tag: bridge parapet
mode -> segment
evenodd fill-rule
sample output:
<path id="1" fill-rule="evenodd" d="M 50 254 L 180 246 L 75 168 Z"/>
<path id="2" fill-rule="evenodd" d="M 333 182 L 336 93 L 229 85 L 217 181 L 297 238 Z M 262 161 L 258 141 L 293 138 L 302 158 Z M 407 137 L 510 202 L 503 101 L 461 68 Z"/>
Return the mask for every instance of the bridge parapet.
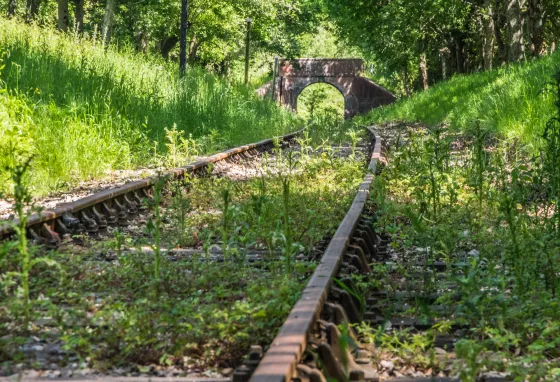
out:
<path id="1" fill-rule="evenodd" d="M 331 59 L 309 58 L 302 58 L 304 59 L 284 60 L 280 66 L 280 75 L 286 77 L 353 77 L 360 76 L 364 70 L 364 63 L 362 59 Z"/>

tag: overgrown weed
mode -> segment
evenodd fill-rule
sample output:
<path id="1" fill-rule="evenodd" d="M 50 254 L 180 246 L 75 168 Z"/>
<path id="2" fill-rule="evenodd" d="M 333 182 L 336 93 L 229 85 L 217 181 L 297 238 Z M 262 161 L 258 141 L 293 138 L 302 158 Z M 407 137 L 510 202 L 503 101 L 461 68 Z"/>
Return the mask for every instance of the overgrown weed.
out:
<path id="1" fill-rule="evenodd" d="M 442 292 L 437 304 L 447 307 L 450 312 L 438 312 L 434 318 L 469 327 L 468 333 L 459 332 L 465 339 L 456 345 L 455 352 L 460 359 L 456 371 L 462 380 L 472 380 L 484 370 L 495 368 L 519 379 L 556 378 L 559 353 L 553 333 L 557 333 L 558 307 L 558 269 L 560 245 L 557 235 L 557 187 L 558 157 L 556 153 L 558 142 L 557 134 L 560 111 L 558 106 L 558 117 L 553 117 L 547 125 L 541 154 L 536 156 L 532 148 L 522 144 L 519 140 L 499 139 L 474 120 L 471 130 L 463 134 L 449 133 L 442 135 L 434 128 L 408 132 L 406 145 L 395 146 L 390 153 L 389 165 L 376 182 L 375 197 L 380 217 L 377 226 L 392 236 L 392 250 L 399 255 L 397 269 L 407 269 L 409 264 L 445 261 L 447 266 L 441 280 L 433 280 L 439 288 L 429 281 L 417 285 L 423 293 Z M 444 282 L 452 282 L 456 288 L 446 291 Z"/>

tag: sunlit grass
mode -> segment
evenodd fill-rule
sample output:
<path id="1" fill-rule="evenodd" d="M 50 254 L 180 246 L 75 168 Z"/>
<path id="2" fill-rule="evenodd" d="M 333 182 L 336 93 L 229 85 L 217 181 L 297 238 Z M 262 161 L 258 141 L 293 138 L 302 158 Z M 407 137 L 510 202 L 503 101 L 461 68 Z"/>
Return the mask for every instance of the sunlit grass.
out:
<path id="1" fill-rule="evenodd" d="M 112 47 L 105 47 L 93 38 L 63 35 L 55 31 L 0 18 L 0 55 L 4 66 L 0 76 L 3 92 L 0 96 L 0 191 L 8 191 L 4 167 L 11 163 L 14 150 L 23 156 L 34 155 L 31 177 L 34 194 L 43 194 L 59 189 L 69 188 L 81 180 L 105 174 L 108 170 L 150 165 L 154 164 L 154 159 L 166 152 L 166 128 L 170 129 L 175 125 L 187 139 L 191 133 L 198 142 L 198 154 L 257 140 L 297 129 L 301 122 L 296 117 L 267 100 L 260 100 L 250 88 L 233 84 L 198 68 L 189 68 L 188 76 L 180 81 L 175 64 L 156 60 L 131 52 L 121 52 Z"/>
<path id="2" fill-rule="evenodd" d="M 421 122 L 431 125 L 446 122 L 453 128 L 464 129 L 472 126 L 475 120 L 479 120 L 484 128 L 508 138 L 518 138 L 530 145 L 539 144 L 538 136 L 542 134 L 545 124 L 554 113 L 553 94 L 547 90 L 547 84 L 552 83 L 552 76 L 560 67 L 560 51 L 555 54 L 523 64 L 507 66 L 490 72 L 454 76 L 450 81 L 438 83 L 426 92 L 419 93 L 408 99 L 403 99 L 393 105 L 375 110 L 361 119 L 361 122 L 381 122 L 395 120 L 411 122 Z"/>

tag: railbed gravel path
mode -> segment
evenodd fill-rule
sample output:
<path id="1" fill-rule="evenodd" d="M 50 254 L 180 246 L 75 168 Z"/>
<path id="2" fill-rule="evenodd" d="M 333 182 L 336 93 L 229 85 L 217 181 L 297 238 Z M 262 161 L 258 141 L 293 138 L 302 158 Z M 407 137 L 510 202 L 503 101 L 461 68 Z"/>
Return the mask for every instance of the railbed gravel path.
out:
<path id="1" fill-rule="evenodd" d="M 0 377 L 0 381 L 29 380 L 64 380 L 145 381 L 153 380 L 164 381 L 168 380 L 190 382 L 201 380 L 206 382 L 231 380 L 233 369 L 224 369 L 219 372 L 194 367 L 191 371 L 170 367 L 152 365 L 149 372 L 139 373 L 135 367 L 113 369 L 105 373 L 101 373 L 89 367 L 88 363 L 65 351 L 61 340 L 52 341 L 31 336 L 22 347 L 25 353 L 37 361 L 35 367 L 41 370 L 29 370 L 22 362 L 20 371 L 8 377 Z M 222 177 L 241 182 L 267 174 L 272 175 L 281 173 L 283 164 L 277 162 L 277 156 L 273 151 L 258 154 L 249 159 L 243 159 L 228 163 L 224 161 L 214 164 L 211 176 Z M 101 181 L 86 182 L 77 189 L 66 193 L 57 194 L 35 200 L 36 206 L 50 209 L 79 199 L 99 191 L 117 187 L 130 181 L 156 175 L 160 169 L 146 169 L 136 171 L 119 173 Z M 109 227 L 88 238 L 86 243 L 78 237 L 72 239 L 68 237 L 63 240 L 60 250 L 78 254 L 87 252 L 92 241 L 97 242 L 114 238 L 115 227 Z M 128 226 L 117 228 L 124 234 L 132 237 L 145 235 L 145 223 L 152 213 L 146 210 L 131 218 Z M 181 256 L 199 252 L 203 249 L 199 245 L 194 247 L 174 248 L 169 250 L 168 256 Z M 350 145 L 334 146 L 335 155 L 342 158 L 352 155 L 353 151 Z M 113 250 L 98 251 L 98 261 L 114 261 L 117 257 Z M 6 201 L 0 201 L 0 218 L 9 217 L 13 212 Z M 355 152 L 363 154 L 367 157 L 370 146 L 362 143 L 355 147 Z M 300 153 L 301 147 L 295 143 L 283 150 L 284 154 L 291 151 Z M 310 155 L 320 155 L 328 149 L 321 148 L 309 151 Z M 216 259 L 220 257 L 219 251 L 214 250 Z M 66 365 L 62 366 L 58 363 L 64 359 Z"/>

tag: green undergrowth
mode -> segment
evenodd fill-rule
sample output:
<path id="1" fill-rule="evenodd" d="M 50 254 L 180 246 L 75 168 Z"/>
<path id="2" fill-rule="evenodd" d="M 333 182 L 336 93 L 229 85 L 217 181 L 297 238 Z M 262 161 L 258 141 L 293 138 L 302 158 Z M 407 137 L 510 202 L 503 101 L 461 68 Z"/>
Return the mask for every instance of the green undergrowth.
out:
<path id="1" fill-rule="evenodd" d="M 81 180 L 103 176 L 110 170 L 165 164 L 170 140 L 191 146 L 189 155 L 199 155 L 297 130 L 302 123 L 298 118 L 267 100 L 260 100 L 250 88 L 235 84 L 195 67 L 189 68 L 186 78 L 179 80 L 175 65 L 130 52 L 121 52 L 112 46 L 104 47 L 96 37 L 65 35 L 53 30 L 0 18 L 1 93 L 0 98 L 0 191 L 9 192 L 5 167 L 14 163 L 13 157 L 35 155 L 30 176 L 34 194 L 39 195 L 71 187 Z"/>
<path id="2" fill-rule="evenodd" d="M 0 298 L 5 302 L 0 310 L 0 346 L 1 372 L 10 375 L 21 362 L 27 368 L 46 369 L 51 361 L 62 367 L 75 363 L 101 371 L 156 374 L 156 370 L 175 368 L 179 375 L 238 366 L 252 344 L 268 345 L 292 307 L 316 265 L 318 243 L 333 234 L 351 202 L 365 170 L 366 157 L 355 147 L 364 135 L 354 132 L 355 140 L 345 137 L 349 148 L 344 156 L 326 146 L 313 145 L 309 136 L 303 136 L 297 149 L 275 149 L 275 155 L 261 157 L 257 172 L 237 179 L 217 176 L 187 179 L 154 189 L 153 201 L 162 199 L 160 206 L 146 200 L 150 213 L 132 222 L 128 229 L 111 227 L 105 235 L 111 239 L 101 243 L 86 236 L 74 235 L 75 243 L 66 242 L 57 252 L 35 247 L 30 248 L 28 316 L 22 298 L 22 256 L 17 243 L 5 243 L 0 250 Z M 58 360 L 42 361 L 32 353 L 23 351 L 38 342 L 42 344 L 62 344 L 63 354 Z M 258 251 L 266 261 L 254 264 L 247 261 L 250 252 Z M 196 248 L 199 252 L 194 255 L 179 250 Z M 47 258 L 49 263 L 33 263 L 37 258 Z M 215 261 L 214 256 L 221 256 L 222 262 Z"/>
<path id="3" fill-rule="evenodd" d="M 537 148 L 543 143 L 538 137 L 542 134 L 547 120 L 554 114 L 553 95 L 548 86 L 552 81 L 552 77 L 560 66 L 560 51 L 552 55 L 525 63 L 505 66 L 496 70 L 468 75 L 458 75 L 447 81 L 438 83 L 428 90 L 400 100 L 393 105 L 374 110 L 366 116 L 359 119 L 360 123 L 379 123 L 393 121 L 420 122 L 429 125 L 448 123 L 452 129 L 468 130 L 476 120 L 480 121 L 484 129 L 503 137 L 520 139 L 525 143 Z"/>
<path id="4" fill-rule="evenodd" d="M 379 215 L 378 228 L 391 236 L 391 251 L 395 256 L 392 266 L 377 266 L 376 288 L 382 286 L 390 291 L 406 291 L 420 295 L 441 294 L 436 303 L 439 309 L 419 297 L 410 301 L 409 312 L 386 312 L 389 320 L 395 315 L 410 315 L 425 320 L 434 320 L 438 322 L 426 333 L 384 333 L 376 328 L 362 328 L 369 340 L 378 343 L 380 353 L 392 354 L 398 365 L 413 365 L 432 372 L 456 375 L 464 381 L 473 381 L 485 371 L 503 372 L 513 380 L 557 380 L 559 373 L 560 304 L 558 275 L 560 268 L 560 216 L 558 212 L 559 178 L 559 127 L 557 119 L 549 119 L 545 144 L 542 153 L 534 156 L 523 144 L 514 145 L 507 139 L 497 139 L 479 125 L 474 125 L 465 133 L 458 134 L 441 127 L 425 128 L 413 127 L 388 129 L 384 132 L 388 137 L 391 131 L 388 165 L 376 182 L 374 190 Z M 454 348 L 437 352 L 432 345 L 438 335 L 452 335 L 459 340 Z M 438 260 L 452 265 L 438 275 L 428 265 Z M 409 279 L 408 286 L 396 280 Z"/>

